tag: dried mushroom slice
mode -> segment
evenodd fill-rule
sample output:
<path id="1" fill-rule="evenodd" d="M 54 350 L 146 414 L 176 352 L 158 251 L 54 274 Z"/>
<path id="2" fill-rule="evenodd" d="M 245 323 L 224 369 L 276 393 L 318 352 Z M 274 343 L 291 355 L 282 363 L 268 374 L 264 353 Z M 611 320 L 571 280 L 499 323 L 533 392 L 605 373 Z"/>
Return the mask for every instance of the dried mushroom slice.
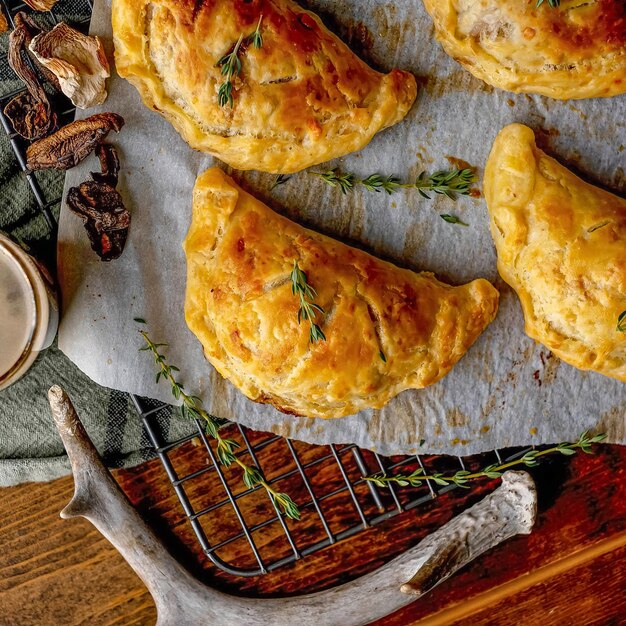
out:
<path id="1" fill-rule="evenodd" d="M 56 76 L 62 91 L 76 106 L 83 109 L 103 103 L 107 97 L 106 80 L 111 74 L 103 45 L 99 38 L 85 35 L 61 22 L 50 31 L 37 35 L 31 42 L 29 48 L 41 65 L 45 67 Z"/>
<path id="2" fill-rule="evenodd" d="M 130 224 L 130 214 L 124 205 L 120 194 L 111 186 L 106 183 L 95 181 L 87 181 L 69 190 L 67 200 L 68 207 L 83 219 L 84 223 L 92 248 L 104 262 L 116 259 L 122 254 L 126 241 Z"/>
<path id="3" fill-rule="evenodd" d="M 117 182 L 119 167 L 119 160 L 115 148 L 107 144 L 100 144 L 97 149 L 97 155 L 100 161 L 102 173 L 91 173 L 93 181 L 88 181 L 70 189 L 66 200 L 69 208 L 83 220 L 92 248 L 103 261 L 110 261 L 119 257 L 124 250 L 131 219 L 128 209 L 124 206 L 122 198 L 115 188 Z"/>
<path id="4" fill-rule="evenodd" d="M 54 7 L 58 0 L 24 0 L 24 3 L 34 10 L 41 12 L 50 11 Z"/>
<path id="5" fill-rule="evenodd" d="M 27 167 L 32 171 L 47 169 L 67 170 L 73 167 L 81 161 L 97 147 L 105 138 L 111 130 L 119 132 L 125 121 L 120 115 L 112 113 L 103 113 L 91 116 L 83 120 L 77 120 L 63 127 L 55 133 L 30 145 L 27 149 Z"/>
<path id="6" fill-rule="evenodd" d="M 14 129 L 20 136 L 30 140 L 35 140 L 45 136 L 49 132 L 53 130 L 56 123 L 56 116 L 51 113 L 47 104 L 37 101 L 27 90 L 17 95 L 5 106 L 4 113 L 8 119 L 10 119 Z"/>
<path id="7" fill-rule="evenodd" d="M 23 52 L 31 36 L 30 26 L 31 22 L 23 14 L 18 13 L 15 20 L 16 27 L 9 36 L 8 60 L 9 64 L 14 71 L 24 82 L 28 90 L 28 96 L 24 93 L 19 94 L 8 103 L 3 111 L 12 124 L 16 132 L 26 139 L 31 140 L 39 139 L 46 136 L 55 129 L 57 120 L 56 115 L 51 108 L 47 96 L 36 75 L 29 65 L 24 60 Z"/>

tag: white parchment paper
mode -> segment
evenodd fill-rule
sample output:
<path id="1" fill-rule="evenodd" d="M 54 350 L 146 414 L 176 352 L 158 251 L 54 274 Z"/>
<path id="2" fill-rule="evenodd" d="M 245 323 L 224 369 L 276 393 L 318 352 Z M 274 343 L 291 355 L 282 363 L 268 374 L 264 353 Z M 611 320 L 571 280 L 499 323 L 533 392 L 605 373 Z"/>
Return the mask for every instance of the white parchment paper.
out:
<path id="1" fill-rule="evenodd" d="M 422 452 L 468 454 L 504 446 L 546 443 L 575 438 L 586 428 L 605 430 L 613 442 L 625 443 L 626 386 L 597 374 L 581 372 L 563 363 L 524 335 L 522 314 L 516 296 L 498 277 L 485 204 L 482 198 L 424 200 L 411 191 L 390 196 L 359 190 L 345 197 L 305 171 L 271 192 L 272 175 L 234 172 L 235 178 L 270 206 L 293 219 L 407 267 L 434 271 L 442 279 L 458 284 L 481 276 L 493 281 L 502 293 L 498 317 L 446 379 L 425 390 L 404 392 L 383 409 L 329 421 L 288 416 L 248 400 L 215 372 L 203 357 L 200 345 L 184 322 L 185 261 L 181 245 L 190 221 L 191 193 L 196 175 L 215 161 L 189 148 L 166 121 L 143 106 L 135 88 L 115 75 L 109 82 L 110 96 L 102 107 L 79 113 L 82 118 L 99 110 L 122 113 L 127 126 L 110 141 L 118 147 L 123 165 L 119 189 L 132 212 L 130 236 L 123 257 L 109 264 L 101 263 L 91 250 L 80 219 L 63 208 L 60 225 L 59 257 L 64 313 L 60 329 L 60 347 L 81 369 L 100 384 L 171 402 L 169 387 L 154 383 L 154 364 L 146 353 L 137 352 L 141 344 L 133 317 L 147 318 L 153 337 L 170 344 L 168 356 L 179 367 L 187 388 L 198 392 L 212 413 L 242 422 L 255 428 L 316 443 L 351 442 L 385 453 L 410 453 L 419 447 Z M 422 171 L 450 167 L 450 156 L 468 162 L 482 172 L 493 138 L 505 124 L 516 121 L 533 126 L 547 151 L 583 172 L 588 179 L 623 194 L 626 157 L 626 98 L 563 102 L 493 90 L 468 74 L 444 54 L 433 37 L 433 27 L 419 0 L 399 0 L 395 5 L 379 0 L 314 0 L 307 4 L 377 68 L 387 71 L 394 66 L 413 71 L 421 83 L 416 104 L 404 122 L 377 136 L 367 148 L 333 163 L 363 176 L 377 171 L 409 179 Z M 104 39 L 111 55 L 110 0 L 96 0 L 91 31 Z M 65 190 L 87 179 L 97 165 L 93 157 L 68 173 Z M 439 213 L 455 213 L 470 225 L 468 229 L 444 222 Z"/>

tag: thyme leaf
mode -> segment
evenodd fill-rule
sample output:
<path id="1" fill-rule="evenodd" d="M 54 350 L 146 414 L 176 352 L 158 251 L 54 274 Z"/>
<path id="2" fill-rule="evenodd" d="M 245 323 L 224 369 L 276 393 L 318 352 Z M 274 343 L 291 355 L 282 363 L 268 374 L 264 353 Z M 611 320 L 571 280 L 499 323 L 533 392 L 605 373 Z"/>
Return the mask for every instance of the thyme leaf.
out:
<path id="1" fill-rule="evenodd" d="M 458 217 L 448 214 L 441 214 L 440 217 L 445 221 L 452 224 L 456 224 L 461 225 L 466 227 L 470 225 L 462 221 Z"/>
<path id="2" fill-rule="evenodd" d="M 549 6 L 553 8 L 556 8 L 560 6 L 560 0 L 548 0 Z M 544 2 L 546 0 L 537 0 L 536 8 L 537 6 L 537 8 L 541 6 Z"/>
<path id="3" fill-rule="evenodd" d="M 182 416 L 204 422 L 206 433 L 217 441 L 216 454 L 220 463 L 225 467 L 229 467 L 234 464 L 238 465 L 243 471 L 243 482 L 250 490 L 260 486 L 265 489 L 274 506 L 287 517 L 296 520 L 300 520 L 300 512 L 298 507 L 288 494 L 277 492 L 267 481 L 259 467 L 246 465 L 235 453 L 241 444 L 232 439 L 222 437 L 220 431 L 229 421 L 211 415 L 203 408 L 201 399 L 186 392 L 183 384 L 177 380 L 175 374 L 180 371 L 177 367 L 168 364 L 165 356 L 159 349 L 168 345 L 161 343 L 155 343 L 150 337 L 147 330 L 138 331 L 146 343 L 139 351 L 149 351 L 153 355 L 158 371 L 156 381 L 163 380 L 171 386 L 172 395 L 178 400 L 182 401 L 181 412 Z M 135 322 L 144 325 L 148 324 L 141 318 L 135 318 Z"/>
<path id="4" fill-rule="evenodd" d="M 617 327 L 616 327 L 618 332 L 626 333 L 626 310 L 619 315 L 617 322 Z"/>

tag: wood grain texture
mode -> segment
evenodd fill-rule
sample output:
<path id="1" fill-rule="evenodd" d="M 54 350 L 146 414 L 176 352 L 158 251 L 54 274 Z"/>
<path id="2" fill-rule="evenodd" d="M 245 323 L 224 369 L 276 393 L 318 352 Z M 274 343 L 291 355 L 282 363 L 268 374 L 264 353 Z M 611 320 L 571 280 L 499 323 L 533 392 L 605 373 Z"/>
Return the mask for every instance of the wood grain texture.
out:
<path id="1" fill-rule="evenodd" d="M 560 458 L 535 472 L 540 496 L 540 515 L 535 531 L 530 536 L 516 538 L 482 557 L 420 601 L 379 622 L 378 626 L 436 622 L 445 612 L 471 604 L 472 616 L 464 615 L 455 623 L 504 624 L 516 622 L 523 613 L 525 624 L 567 623 L 575 609 L 578 624 L 611 623 L 617 616 L 626 614 L 626 552 L 626 448 L 605 445 L 596 456 L 577 455 L 570 461 Z M 0 491 L 0 624 L 23 626 L 42 624 L 76 625 L 149 624 L 154 622 L 154 608 L 145 588 L 112 547 L 84 520 L 61 521 L 57 514 L 74 493 L 71 477 L 44 484 L 24 485 Z M 133 469 L 115 472 L 118 480 L 130 498 L 169 545 L 173 552 L 204 580 L 229 591 L 254 595 L 280 595 L 326 588 L 371 570 L 406 549 L 495 486 L 484 484 L 471 491 L 456 490 L 433 502 L 270 574 L 247 579 L 235 578 L 219 571 L 204 558 L 158 460 Z M 224 494 L 216 479 L 205 476 L 188 490 L 196 507 Z M 204 460 L 207 452 L 189 443 L 172 459 L 180 476 L 198 469 L 199 454 Z M 284 542 L 273 525 L 254 536 L 261 549 L 281 550 Z M 205 520 L 207 534 L 216 540 L 225 529 L 232 530 L 232 521 L 225 512 Z M 557 563 L 565 563 L 565 570 L 548 570 L 548 577 L 521 589 L 512 584 Z M 615 546 L 607 553 L 592 554 L 585 562 L 568 564 L 567 558 L 613 540 Z M 265 516 L 264 502 L 255 496 L 242 497 L 242 506 L 249 515 Z M 269 445 L 261 464 L 283 471 L 278 460 L 286 457 L 280 449 Z M 339 501 L 328 505 L 330 525 L 339 526 L 349 509 Z M 219 552 L 224 559 L 247 558 L 244 542 L 232 543 Z M 307 520 L 306 510 L 300 532 L 304 534 L 315 531 L 313 518 Z M 317 478 L 332 483 L 332 472 L 321 463 Z M 490 595 L 496 588 L 505 589 L 503 597 Z M 518 603 L 522 614 L 513 609 Z M 232 477 L 234 487 L 240 479 Z"/>
<path id="2" fill-rule="evenodd" d="M 516 623 L 521 615 L 532 615 L 539 603 L 545 603 L 545 620 L 556 626 L 563 625 L 580 624 L 610 626 L 623 624 L 626 614 L 626 582 L 621 571 L 626 563 L 626 544 L 619 549 L 608 552 L 578 567 L 569 570 L 472 614 L 471 619 L 475 626 L 486 626 L 493 623 L 494 614 L 503 623 Z M 464 623 L 459 620 L 455 624 Z"/>
<path id="3" fill-rule="evenodd" d="M 495 616 L 501 623 L 514 623 L 526 614 L 527 606 L 532 612 L 538 601 L 546 604 L 545 619 L 551 624 L 588 624 L 600 622 L 604 624 L 623 623 L 626 605 L 625 582 L 616 572 L 623 564 L 626 553 L 626 533 L 602 541 L 494 588 L 465 602 L 450 607 L 431 616 L 420 622 L 429 626 L 448 626 L 467 623 L 470 619 L 472 624 L 492 624 Z M 601 580 L 603 587 L 596 587 Z"/>

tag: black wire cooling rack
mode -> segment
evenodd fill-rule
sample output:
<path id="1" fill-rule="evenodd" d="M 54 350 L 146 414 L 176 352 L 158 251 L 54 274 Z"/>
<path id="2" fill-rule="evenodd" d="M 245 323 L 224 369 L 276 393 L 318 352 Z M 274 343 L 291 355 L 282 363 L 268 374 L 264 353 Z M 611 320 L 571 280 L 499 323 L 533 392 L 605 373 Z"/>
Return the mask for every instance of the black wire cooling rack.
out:
<path id="1" fill-rule="evenodd" d="M 351 445 L 314 446 L 267 433 L 258 433 L 237 424 L 228 425 L 227 437 L 237 439 L 241 446 L 239 453 L 248 464 L 258 466 L 272 487 L 289 493 L 298 503 L 303 516 L 299 522 L 287 519 L 259 487 L 242 489 L 242 482 L 235 469 L 227 469 L 219 464 L 212 442 L 207 437 L 202 422 L 196 422 L 196 431 L 174 442 L 167 442 L 160 418 L 170 408 L 159 402 L 131 396 L 152 445 L 161 462 L 204 553 L 216 566 L 233 575 L 252 576 L 267 573 L 433 500 L 456 486 L 439 487 L 428 480 L 420 487 L 397 490 L 393 485 L 384 491 L 362 478 L 368 474 L 401 469 L 408 472 L 418 468 L 431 472 L 454 471 L 502 461 L 499 451 L 465 460 L 459 457 L 425 456 L 419 455 L 387 458 Z M 28 173 L 25 157 L 26 142 L 15 133 L 3 111 L 8 101 L 23 90 L 21 86 L 0 98 L 0 121 L 50 231 L 49 242 L 53 259 L 57 224 L 54 213 L 63 198 L 48 199 L 39 178 L 46 172 Z M 91 0 L 60 0 L 51 12 L 33 14 L 35 21 L 51 28 L 62 19 L 84 32 L 88 30 L 92 4 Z M 62 124 L 72 120 L 75 111 L 69 100 L 57 94 L 50 98 Z M 8 18 L 12 28 L 14 15 L 21 10 L 32 13 L 24 3 L 0 0 L 0 8 Z M 209 501 L 202 497 L 210 481 L 217 481 L 221 488 L 221 496 Z M 177 459 L 182 453 L 186 459 L 185 467 L 198 467 L 191 472 L 180 476 L 176 468 Z M 0 59 L 0 80 L 9 79 L 11 72 L 4 53 Z M 236 555 L 228 562 L 218 554 L 228 546 L 228 555 Z M 270 528 L 279 524 L 281 531 L 277 534 Z M 273 539 L 267 541 L 271 529 Z"/>
<path id="2" fill-rule="evenodd" d="M 239 441 L 242 459 L 259 467 L 272 487 L 289 492 L 298 503 L 302 516 L 299 522 L 289 521 L 258 487 L 240 490 L 236 470 L 226 470 L 219 464 L 214 447 L 201 421 L 196 421 L 196 431 L 174 442 L 164 440 L 158 417 L 165 406 L 154 401 L 131 396 L 152 444 L 163 465 L 205 555 L 222 570 L 238 576 L 253 576 L 267 573 L 428 502 L 453 489 L 455 485 L 438 487 L 428 479 L 421 487 L 397 489 L 392 485 L 382 490 L 362 478 L 372 473 L 395 471 L 409 472 L 421 467 L 426 472 L 446 472 L 469 469 L 503 461 L 499 451 L 466 459 L 460 457 L 415 455 L 388 458 L 353 445 L 312 445 L 266 433 L 258 433 L 233 422 L 225 436 Z M 219 479 L 224 496 L 196 507 L 191 499 L 197 499 L 198 481 Z M 270 544 L 263 555 L 254 536 L 273 524 L 279 524 L 282 530 L 283 545 Z M 248 556 L 235 549 L 245 566 L 226 562 L 217 554 L 222 548 L 243 540 L 249 552 Z M 186 457 L 185 468 L 191 466 L 197 469 L 180 476 L 175 468 L 177 452 L 191 441 L 196 442 L 191 461 Z M 224 537 L 216 536 L 215 529 L 224 524 L 224 509 L 235 517 Z M 521 454 L 508 451 L 505 462 Z M 265 497 L 268 504 L 261 511 L 258 504 Z M 335 523 L 338 508 L 342 511 L 340 524 Z M 250 524 L 247 518 L 253 518 L 261 521 Z M 281 468 L 274 467 L 279 457 Z"/>

